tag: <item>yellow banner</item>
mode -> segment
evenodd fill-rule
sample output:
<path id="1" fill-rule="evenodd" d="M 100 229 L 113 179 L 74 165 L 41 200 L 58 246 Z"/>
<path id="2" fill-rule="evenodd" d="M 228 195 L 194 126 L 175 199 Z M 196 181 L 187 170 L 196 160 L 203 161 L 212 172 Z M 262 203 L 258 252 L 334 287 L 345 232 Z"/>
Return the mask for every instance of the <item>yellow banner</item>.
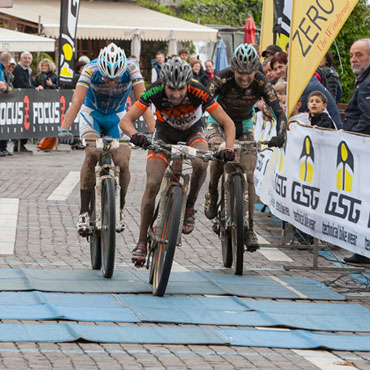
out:
<path id="1" fill-rule="evenodd" d="M 301 95 L 319 64 L 355 6 L 359 0 L 291 0 L 293 4 L 291 22 L 290 44 L 288 66 L 288 90 L 287 103 L 288 114 L 290 116 Z"/>
<path id="2" fill-rule="evenodd" d="M 274 13 L 274 0 L 264 0 L 263 5 L 261 25 L 260 48 L 261 54 L 268 46 L 273 44 L 273 35 Z"/>

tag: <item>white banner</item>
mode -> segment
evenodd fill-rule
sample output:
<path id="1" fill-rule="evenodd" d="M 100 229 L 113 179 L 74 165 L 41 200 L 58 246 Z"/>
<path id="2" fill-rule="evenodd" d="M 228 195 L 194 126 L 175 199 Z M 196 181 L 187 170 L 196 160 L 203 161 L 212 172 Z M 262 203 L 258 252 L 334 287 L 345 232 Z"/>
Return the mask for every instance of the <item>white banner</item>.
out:
<path id="1" fill-rule="evenodd" d="M 369 164 L 370 154 L 370 137 L 361 136 L 343 132 L 326 130 L 296 124 L 292 124 L 288 133 L 286 146 L 280 149 L 273 179 L 268 182 L 269 192 L 271 196 L 269 206 L 272 213 L 279 218 L 288 222 L 310 235 L 356 253 L 370 257 L 370 168 Z"/>
<path id="2" fill-rule="evenodd" d="M 262 190 L 263 183 L 268 184 L 268 181 L 263 181 L 264 177 L 268 177 L 268 172 L 271 173 L 271 170 L 267 171 L 270 158 L 273 150 L 266 150 L 262 152 L 258 152 L 257 157 L 257 161 L 256 168 L 254 174 L 254 181 L 256 190 L 256 194 L 261 198 L 261 193 L 264 193 L 263 188 Z M 267 141 L 271 139 L 271 137 L 276 136 L 276 122 L 274 119 L 272 122 L 263 120 L 261 110 L 255 114 L 254 119 L 254 125 L 253 127 L 254 137 L 256 141 Z M 261 199 L 264 203 L 267 201 Z"/>

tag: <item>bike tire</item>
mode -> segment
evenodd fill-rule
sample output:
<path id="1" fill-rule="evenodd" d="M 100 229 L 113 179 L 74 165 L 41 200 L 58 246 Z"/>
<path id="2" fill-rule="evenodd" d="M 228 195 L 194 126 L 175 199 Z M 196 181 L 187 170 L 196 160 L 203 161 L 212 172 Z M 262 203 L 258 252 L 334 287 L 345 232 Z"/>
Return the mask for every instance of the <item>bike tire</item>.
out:
<path id="1" fill-rule="evenodd" d="M 152 262 L 153 266 L 153 277 L 152 281 L 153 291 L 153 295 L 162 297 L 165 293 L 169 278 L 174 256 L 178 235 L 180 231 L 181 208 L 183 196 L 182 188 L 178 186 L 173 186 L 163 215 L 163 228 L 161 238 L 162 241 L 167 239 L 167 244 L 159 242 L 153 256 Z"/>
<path id="2" fill-rule="evenodd" d="M 229 268 L 232 266 L 233 259 L 232 248 L 232 242 L 230 233 L 225 227 L 225 214 L 224 189 L 222 184 L 221 196 L 221 200 L 220 209 L 217 216 L 218 220 L 217 221 L 219 225 L 221 245 L 222 249 L 222 258 L 224 267 Z"/>
<path id="3" fill-rule="evenodd" d="M 103 179 L 102 188 L 102 198 L 101 202 L 102 206 L 102 213 L 101 242 L 102 246 L 101 250 L 102 268 L 102 273 L 105 278 L 111 278 L 113 274 L 114 269 L 116 234 L 116 229 L 115 192 L 114 180 L 110 178 Z"/>
<path id="4" fill-rule="evenodd" d="M 235 275 L 243 275 L 243 266 L 244 244 L 244 232 L 243 209 L 243 202 L 242 181 L 240 176 L 233 176 L 231 196 L 230 198 L 231 204 L 231 221 L 232 225 L 231 236 L 232 245 L 233 263 L 233 270 Z"/>
<path id="5" fill-rule="evenodd" d="M 102 262 L 101 255 L 101 241 L 100 232 L 97 231 L 95 225 L 96 214 L 96 210 L 95 195 L 93 195 L 91 200 L 90 209 L 90 220 L 91 234 L 89 239 L 90 247 L 91 266 L 93 270 L 100 270 Z"/>

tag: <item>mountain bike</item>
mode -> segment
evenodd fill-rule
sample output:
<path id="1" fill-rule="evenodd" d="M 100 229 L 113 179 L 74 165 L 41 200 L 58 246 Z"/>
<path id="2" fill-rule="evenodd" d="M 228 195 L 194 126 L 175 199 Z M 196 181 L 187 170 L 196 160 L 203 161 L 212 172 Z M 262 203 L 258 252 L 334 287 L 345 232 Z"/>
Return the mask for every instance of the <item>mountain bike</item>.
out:
<path id="1" fill-rule="evenodd" d="M 152 143 L 148 149 L 151 151 L 165 153 L 169 160 L 169 164 L 164 174 L 159 200 L 156 206 L 148 231 L 148 257 L 146 267 L 149 271 L 149 282 L 153 288 L 153 295 L 162 297 L 165 293 L 171 270 L 176 246 L 181 245 L 181 229 L 184 221 L 185 209 L 189 186 L 190 176 L 189 165 L 189 160 L 196 159 L 201 159 L 205 161 L 211 160 L 214 153 L 193 148 L 181 143 L 175 144 L 166 144 L 161 141 L 157 141 Z"/>
<path id="2" fill-rule="evenodd" d="M 244 239 L 246 227 L 245 223 L 248 206 L 248 188 L 247 175 L 243 170 L 240 160 L 241 156 L 257 150 L 262 152 L 261 146 L 269 142 L 241 141 L 236 140 L 234 144 L 234 148 L 236 155 L 235 160 L 224 164 L 224 171 L 222 176 L 220 197 L 217 214 L 212 229 L 219 237 L 221 241 L 223 265 L 228 268 L 232 267 L 235 275 L 242 275 L 243 271 Z M 224 143 L 213 143 L 213 149 L 219 146 L 221 150 Z"/>
<path id="3" fill-rule="evenodd" d="M 91 268 L 97 270 L 101 269 L 102 273 L 105 278 L 112 278 L 114 267 L 116 240 L 116 230 L 120 230 L 120 183 L 119 178 L 120 168 L 114 165 L 112 158 L 112 154 L 117 151 L 120 145 L 129 145 L 129 139 L 114 139 L 107 137 L 102 138 L 84 139 L 82 143 L 86 146 L 95 147 L 97 152 L 100 154 L 98 163 L 95 169 L 95 173 L 96 181 L 89 211 L 90 221 L 90 233 L 87 237 L 90 244 Z"/>

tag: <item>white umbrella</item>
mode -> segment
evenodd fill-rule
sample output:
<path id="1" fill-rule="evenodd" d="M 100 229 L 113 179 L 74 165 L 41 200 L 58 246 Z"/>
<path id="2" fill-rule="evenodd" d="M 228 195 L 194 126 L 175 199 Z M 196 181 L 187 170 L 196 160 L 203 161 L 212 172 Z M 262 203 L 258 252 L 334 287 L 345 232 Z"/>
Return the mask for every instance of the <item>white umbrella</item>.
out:
<path id="1" fill-rule="evenodd" d="M 168 53 L 169 56 L 176 55 L 177 55 L 177 41 L 175 35 L 173 31 L 171 31 L 170 34 L 169 38 Z"/>
<path id="2" fill-rule="evenodd" d="M 141 50 L 141 38 L 139 29 L 136 29 L 133 34 L 132 36 L 131 45 L 131 51 L 130 55 L 133 56 L 135 56 L 139 61 Z"/>

